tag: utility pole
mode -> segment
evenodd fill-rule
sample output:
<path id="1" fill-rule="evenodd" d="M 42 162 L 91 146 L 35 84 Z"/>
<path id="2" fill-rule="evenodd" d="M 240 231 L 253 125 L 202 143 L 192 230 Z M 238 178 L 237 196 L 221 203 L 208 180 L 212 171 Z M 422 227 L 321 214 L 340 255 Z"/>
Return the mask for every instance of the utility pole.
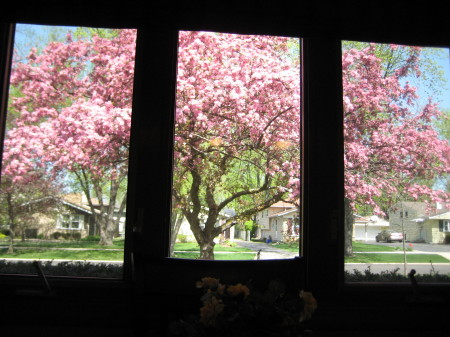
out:
<path id="1" fill-rule="evenodd" d="M 402 241 L 403 250 L 404 264 L 404 275 L 406 278 L 407 274 L 407 261 L 406 254 L 405 239 L 404 220 L 405 213 L 404 210 L 404 205 L 402 201 L 401 204 L 401 225 L 403 238 Z"/>

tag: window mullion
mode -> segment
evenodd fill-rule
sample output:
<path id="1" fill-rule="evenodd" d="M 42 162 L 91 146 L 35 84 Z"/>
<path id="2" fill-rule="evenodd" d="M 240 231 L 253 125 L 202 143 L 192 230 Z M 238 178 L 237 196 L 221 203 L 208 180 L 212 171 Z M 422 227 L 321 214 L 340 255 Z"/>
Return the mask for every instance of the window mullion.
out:
<path id="1" fill-rule="evenodd" d="M 307 277 L 309 286 L 320 291 L 333 292 L 343 278 L 343 200 L 344 192 L 342 184 L 343 176 L 343 163 L 342 104 L 341 45 L 339 40 L 320 38 L 304 39 L 304 128 L 304 203 L 305 255 L 307 262 Z"/>

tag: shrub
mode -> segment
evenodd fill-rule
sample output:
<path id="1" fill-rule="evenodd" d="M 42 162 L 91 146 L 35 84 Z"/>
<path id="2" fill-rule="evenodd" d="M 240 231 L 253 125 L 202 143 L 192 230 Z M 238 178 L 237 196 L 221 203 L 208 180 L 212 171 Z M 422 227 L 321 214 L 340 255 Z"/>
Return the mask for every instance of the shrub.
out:
<path id="1" fill-rule="evenodd" d="M 398 273 L 401 268 L 397 268 L 391 271 L 387 270 L 379 273 L 373 273 L 369 267 L 363 272 L 355 269 L 352 271 L 345 271 L 345 278 L 346 282 L 410 282 L 409 277 L 406 277 L 402 274 Z M 415 277 L 418 282 L 430 283 L 439 282 L 449 283 L 450 279 L 450 274 L 445 275 L 430 271 L 430 274 L 416 274 Z"/>
<path id="2" fill-rule="evenodd" d="M 60 232 L 54 232 L 52 235 L 53 238 L 55 239 L 59 239 L 63 237 L 63 234 Z"/>
<path id="3" fill-rule="evenodd" d="M 120 263 L 92 262 L 70 261 L 55 263 L 51 261 L 42 261 L 41 264 L 44 274 L 50 276 L 74 276 L 93 277 L 116 278 L 121 278 L 123 275 L 123 265 Z M 19 261 L 15 262 L 0 260 L 0 273 L 9 274 L 22 274 L 35 275 L 38 273 L 32 263 L 34 261 Z"/>
<path id="4" fill-rule="evenodd" d="M 177 237 L 177 241 L 180 243 L 185 243 L 189 242 L 188 237 L 187 235 L 183 234 L 178 234 Z"/>
<path id="5" fill-rule="evenodd" d="M 0 239 L 2 239 L 6 237 L 6 235 L 0 232 Z"/>
<path id="6" fill-rule="evenodd" d="M 444 239 L 444 243 L 446 244 L 450 244 L 450 233 L 447 233 Z"/>
<path id="7" fill-rule="evenodd" d="M 0 233 L 6 235 L 4 236 L 9 236 L 10 234 L 10 230 L 6 228 L 2 228 L 1 230 L 0 228 Z"/>
<path id="8" fill-rule="evenodd" d="M 223 245 L 231 247 L 235 247 L 237 244 L 234 242 L 227 240 L 226 239 L 223 243 Z"/>
<path id="9" fill-rule="evenodd" d="M 96 235 L 91 235 L 87 236 L 81 239 L 81 241 L 98 241 L 100 240 L 100 236 Z"/>
<path id="10" fill-rule="evenodd" d="M 65 233 L 64 235 L 64 239 L 71 240 L 77 240 L 77 241 L 81 239 L 81 233 L 77 232 L 71 232 L 69 233 Z"/>

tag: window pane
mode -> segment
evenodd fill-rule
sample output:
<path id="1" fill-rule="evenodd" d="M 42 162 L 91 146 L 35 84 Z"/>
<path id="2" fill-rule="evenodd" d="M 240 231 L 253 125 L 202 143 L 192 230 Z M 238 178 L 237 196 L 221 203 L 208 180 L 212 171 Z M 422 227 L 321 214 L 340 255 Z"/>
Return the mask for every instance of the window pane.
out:
<path id="1" fill-rule="evenodd" d="M 124 226 L 118 226 L 125 220 L 129 145 L 136 30 L 103 29 L 82 27 L 57 27 L 34 25 L 16 25 L 15 50 L 10 80 L 10 88 L 5 140 L 3 146 L 0 198 L 0 259 L 0 271 L 11 273 L 35 273 L 31 267 L 31 262 L 19 263 L 18 259 L 41 259 L 46 274 L 83 276 L 122 277 Z M 50 261 L 57 259 L 66 261 L 62 269 Z M 89 263 L 96 260 L 111 261 L 111 263 Z M 34 237 L 26 237 L 27 232 L 36 233 Z M 72 275 L 70 265 L 75 267 Z M 73 262 L 80 259 L 88 262 Z"/>
<path id="2" fill-rule="evenodd" d="M 295 38 L 228 34 L 210 32 L 180 31 L 179 36 L 174 153 L 171 255 L 178 258 L 227 259 L 289 258 L 299 254 L 299 235 L 289 224 L 289 220 L 299 219 L 300 144 L 300 40 Z"/>
<path id="3" fill-rule="evenodd" d="M 450 124 L 449 53 L 449 49 L 343 41 L 343 76 L 346 216 L 346 237 L 345 248 L 347 281 L 409 281 L 408 275 L 413 268 L 419 281 L 449 282 L 450 270 L 450 238 L 440 226 L 440 222 L 450 219 Z"/>

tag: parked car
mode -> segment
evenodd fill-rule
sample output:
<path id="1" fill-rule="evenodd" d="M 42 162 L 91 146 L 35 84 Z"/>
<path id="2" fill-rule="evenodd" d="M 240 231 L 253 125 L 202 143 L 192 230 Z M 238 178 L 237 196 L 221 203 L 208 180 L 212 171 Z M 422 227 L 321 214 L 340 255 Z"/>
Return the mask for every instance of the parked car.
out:
<path id="1" fill-rule="evenodd" d="M 401 232 L 397 232 L 388 230 L 384 230 L 376 235 L 375 240 L 376 238 L 376 242 L 384 241 L 389 242 L 395 241 L 402 242 L 403 240 L 403 233 Z"/>

